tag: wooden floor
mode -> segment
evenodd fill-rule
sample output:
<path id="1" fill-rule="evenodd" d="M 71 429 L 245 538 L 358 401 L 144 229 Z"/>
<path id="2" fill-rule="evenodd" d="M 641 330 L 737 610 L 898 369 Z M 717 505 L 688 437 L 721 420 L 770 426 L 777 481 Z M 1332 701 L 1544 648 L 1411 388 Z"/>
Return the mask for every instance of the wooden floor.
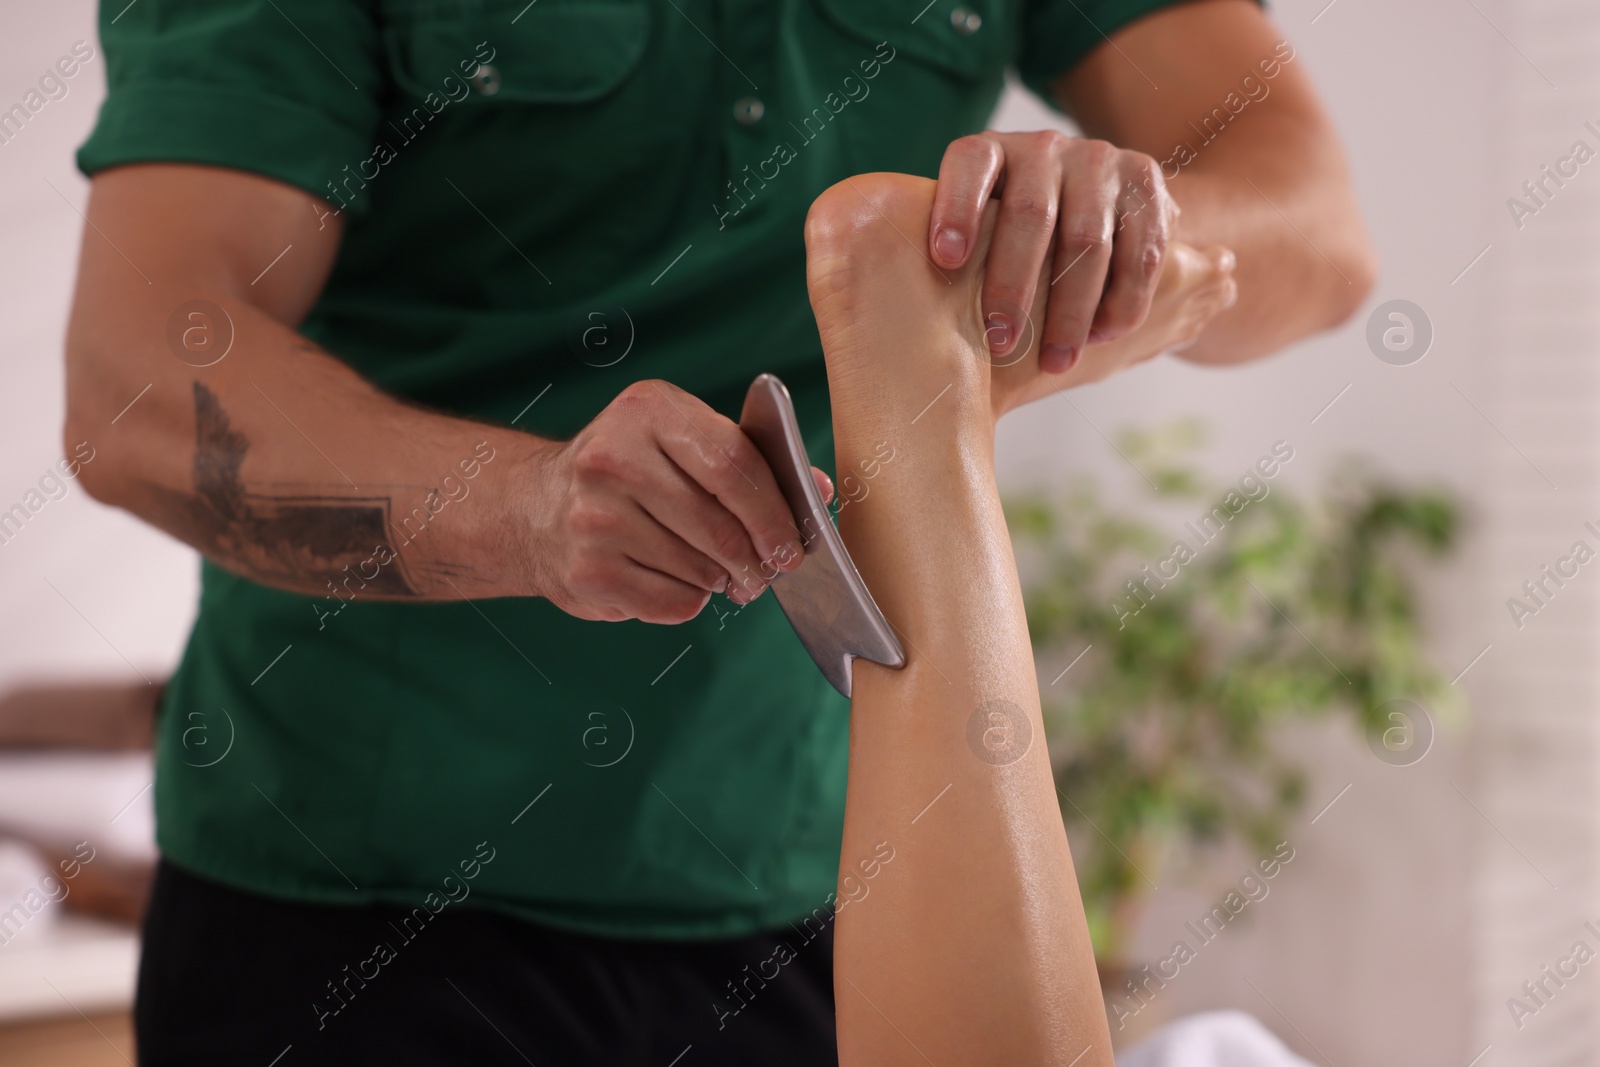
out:
<path id="1" fill-rule="evenodd" d="M 8 1067 L 127 1067 L 134 1062 L 134 1046 L 131 1016 L 123 1012 L 84 1017 L 77 1016 L 0 1027 L 0 1063 Z"/>

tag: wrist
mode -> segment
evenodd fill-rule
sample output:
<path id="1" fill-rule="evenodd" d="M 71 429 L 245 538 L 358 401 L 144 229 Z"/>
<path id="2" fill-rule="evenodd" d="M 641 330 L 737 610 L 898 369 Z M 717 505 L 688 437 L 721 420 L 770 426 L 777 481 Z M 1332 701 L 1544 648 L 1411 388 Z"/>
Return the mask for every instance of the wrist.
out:
<path id="1" fill-rule="evenodd" d="M 567 444 L 526 434 L 507 434 L 504 444 L 507 460 L 495 495 L 496 507 L 487 533 L 491 565 L 502 591 L 498 595 L 524 597 L 548 597 L 550 593 L 549 561 L 561 490 L 561 460 Z"/>

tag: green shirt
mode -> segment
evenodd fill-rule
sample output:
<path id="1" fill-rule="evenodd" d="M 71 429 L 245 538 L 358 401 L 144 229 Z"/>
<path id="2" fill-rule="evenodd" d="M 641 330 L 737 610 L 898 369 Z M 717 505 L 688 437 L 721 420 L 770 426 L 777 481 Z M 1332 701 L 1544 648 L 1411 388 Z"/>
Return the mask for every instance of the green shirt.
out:
<path id="1" fill-rule="evenodd" d="M 803 216 L 817 193 L 850 174 L 882 170 L 934 175 L 949 141 L 985 127 L 1009 67 L 1040 90 L 1118 27 L 1170 0 L 759 0 L 145 0 L 111 0 L 100 14 L 110 93 L 77 162 L 85 173 L 136 161 L 185 161 L 258 172 L 325 198 L 346 222 L 342 252 L 303 331 L 390 393 L 428 406 L 557 437 L 574 434 L 631 381 L 661 377 L 734 417 L 755 374 L 772 370 L 790 385 L 815 463 L 831 467 L 830 422 L 821 352 L 804 285 Z M 813 666 L 770 595 L 739 612 L 722 599 L 684 626 L 580 622 L 539 599 L 427 604 L 359 600 L 330 615 L 333 602 L 276 591 L 204 564 L 199 617 L 163 705 L 156 788 L 159 846 L 173 862 L 225 883 L 289 899 L 341 903 L 459 898 L 570 928 L 610 934 L 676 937 L 739 935 L 825 907 L 836 880 L 845 786 L 848 707 Z"/>

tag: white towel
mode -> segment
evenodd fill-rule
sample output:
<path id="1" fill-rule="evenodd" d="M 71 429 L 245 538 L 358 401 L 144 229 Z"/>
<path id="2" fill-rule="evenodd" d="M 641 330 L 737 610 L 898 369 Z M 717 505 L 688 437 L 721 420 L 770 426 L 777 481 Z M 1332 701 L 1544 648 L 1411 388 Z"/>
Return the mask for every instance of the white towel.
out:
<path id="1" fill-rule="evenodd" d="M 85 840 L 100 854 L 132 861 L 153 861 L 155 857 L 153 805 L 150 788 L 153 775 L 152 758 L 149 752 L 115 753 L 45 752 L 0 752 L 0 831 L 31 839 L 70 845 Z"/>
<path id="2" fill-rule="evenodd" d="M 65 893 L 64 883 L 49 869 L 32 848 L 20 842 L 0 839 L 0 950 L 16 941 L 32 941 L 52 925 L 59 916 L 61 909 L 55 904 Z"/>
<path id="3" fill-rule="evenodd" d="M 1188 1016 L 1174 1021 L 1115 1058 L 1119 1067 L 1313 1067 L 1307 1061 L 1296 1055 L 1251 1015 L 1240 1011 L 1219 1011 Z"/>

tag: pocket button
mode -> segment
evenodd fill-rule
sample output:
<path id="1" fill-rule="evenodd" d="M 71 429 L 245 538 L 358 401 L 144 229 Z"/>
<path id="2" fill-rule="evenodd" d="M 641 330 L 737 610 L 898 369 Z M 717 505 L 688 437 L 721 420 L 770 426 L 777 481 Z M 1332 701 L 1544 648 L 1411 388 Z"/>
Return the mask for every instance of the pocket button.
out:
<path id="1" fill-rule="evenodd" d="M 953 27 L 958 33 L 964 36 L 970 36 L 978 32 L 982 25 L 982 18 L 976 11 L 964 6 L 957 6 L 951 13 L 950 19 Z"/>
<path id="2" fill-rule="evenodd" d="M 492 64 L 480 63 L 477 69 L 468 79 L 474 88 L 483 95 L 492 96 L 499 91 L 501 84 L 500 72 Z"/>
<path id="3" fill-rule="evenodd" d="M 742 98 L 733 105 L 733 113 L 735 121 L 742 125 L 749 126 L 755 124 L 763 117 L 765 108 L 762 100 L 756 97 L 751 96 Z"/>

